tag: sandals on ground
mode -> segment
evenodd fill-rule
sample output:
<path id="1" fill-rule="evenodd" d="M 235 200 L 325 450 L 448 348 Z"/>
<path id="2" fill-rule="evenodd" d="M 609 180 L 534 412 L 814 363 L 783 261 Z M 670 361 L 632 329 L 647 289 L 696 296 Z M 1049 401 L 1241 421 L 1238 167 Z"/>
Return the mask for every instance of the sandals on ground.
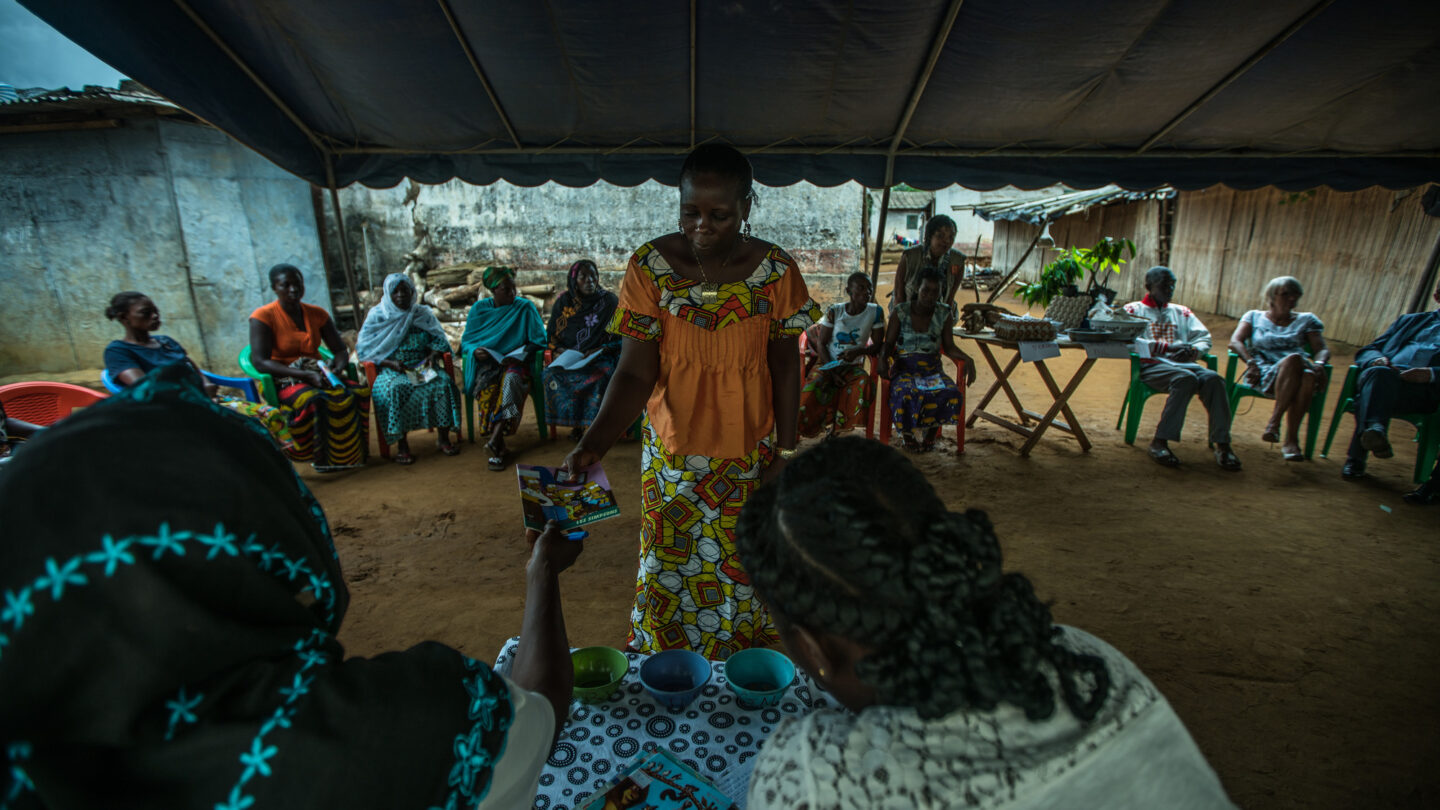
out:
<path id="1" fill-rule="evenodd" d="M 413 464 L 415 460 L 413 456 L 408 452 L 398 451 L 393 458 L 394 462 L 401 465 L 408 465 Z"/>
<path id="2" fill-rule="evenodd" d="M 437 442 L 437 446 L 442 453 L 448 456 L 457 456 L 460 452 L 460 448 L 458 444 L 453 442 L 447 443 L 441 443 Z"/>
<path id="3" fill-rule="evenodd" d="M 1214 451 L 1216 462 L 1221 468 L 1232 472 L 1239 471 L 1242 465 L 1237 456 L 1230 450 L 1223 450 L 1217 449 Z"/>
<path id="4" fill-rule="evenodd" d="M 506 451 L 498 449 L 488 442 L 485 446 L 490 453 L 487 463 L 489 470 L 494 471 L 501 471 L 505 469 L 506 463 L 505 457 Z"/>

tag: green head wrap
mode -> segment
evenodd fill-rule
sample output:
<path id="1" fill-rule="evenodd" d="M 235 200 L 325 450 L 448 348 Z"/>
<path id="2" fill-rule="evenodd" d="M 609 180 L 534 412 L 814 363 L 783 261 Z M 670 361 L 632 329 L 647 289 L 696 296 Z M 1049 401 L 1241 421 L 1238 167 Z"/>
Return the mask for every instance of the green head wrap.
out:
<path id="1" fill-rule="evenodd" d="M 516 275 L 515 270 L 509 267 L 501 266 L 492 266 L 485 269 L 482 274 L 482 282 L 487 290 L 494 290 L 506 279 L 514 279 Z"/>

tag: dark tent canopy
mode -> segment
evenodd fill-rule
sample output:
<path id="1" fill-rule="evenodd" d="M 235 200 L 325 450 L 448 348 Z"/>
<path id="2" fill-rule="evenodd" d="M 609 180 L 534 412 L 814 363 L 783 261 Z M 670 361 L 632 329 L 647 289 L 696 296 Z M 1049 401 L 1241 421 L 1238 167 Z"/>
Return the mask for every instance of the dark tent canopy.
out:
<path id="1" fill-rule="evenodd" d="M 902 181 L 921 188 L 1067 185 L 1198 188 L 1220 182 L 1236 187 L 1408 187 L 1440 179 L 1440 3 L 1435 0 L 916 0 L 762 0 L 474 2 L 463 0 L 22 0 L 24 4 L 89 51 L 317 185 L 392 185 L 402 180 L 567 184 L 674 182 L 680 157 L 696 143 L 719 139 L 748 152 L 765 184 L 860 182 L 873 188 Z"/>

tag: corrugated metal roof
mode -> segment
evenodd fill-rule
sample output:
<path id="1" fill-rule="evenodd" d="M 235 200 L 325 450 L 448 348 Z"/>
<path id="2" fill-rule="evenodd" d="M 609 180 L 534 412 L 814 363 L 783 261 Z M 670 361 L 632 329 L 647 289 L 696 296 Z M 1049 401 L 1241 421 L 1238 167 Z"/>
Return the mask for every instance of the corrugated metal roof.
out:
<path id="1" fill-rule="evenodd" d="M 0 98 L 0 114 L 25 114 L 54 111 L 92 110 L 131 105 L 176 110 L 178 106 L 136 82 L 126 80 L 117 88 L 88 85 L 78 92 L 67 88 L 51 89 L 39 88 L 15 89 L 15 99 Z"/>
<path id="2" fill-rule="evenodd" d="M 892 191 L 890 195 L 889 210 L 909 210 L 924 209 L 932 204 L 935 196 L 933 192 L 913 191 L 909 192 L 897 191 Z M 871 191 L 871 195 L 877 210 L 882 200 L 883 192 Z"/>
<path id="3" fill-rule="evenodd" d="M 1047 221 L 1053 221 L 1069 214 L 1082 212 L 1090 208 L 1124 202 L 1174 198 L 1176 190 L 1168 186 L 1146 191 L 1128 191 L 1116 185 L 1110 185 L 1095 189 L 1076 191 L 1042 199 L 1004 200 L 974 206 L 974 213 L 987 221 L 1010 220 L 1024 221 L 1039 225 Z"/>

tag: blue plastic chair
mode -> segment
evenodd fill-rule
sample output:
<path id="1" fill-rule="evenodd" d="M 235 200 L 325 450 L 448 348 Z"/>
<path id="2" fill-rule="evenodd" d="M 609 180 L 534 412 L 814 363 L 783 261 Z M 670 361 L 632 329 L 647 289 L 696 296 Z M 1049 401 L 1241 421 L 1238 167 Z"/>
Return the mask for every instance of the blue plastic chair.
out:
<path id="1" fill-rule="evenodd" d="M 254 403 L 262 403 L 260 390 L 256 380 L 244 377 L 231 377 L 220 375 L 200 369 L 200 373 L 205 380 L 211 384 L 233 388 L 242 391 L 247 401 Z M 119 385 L 107 369 L 102 370 L 101 381 L 105 388 L 112 393 L 118 393 L 124 390 L 124 386 Z"/>

